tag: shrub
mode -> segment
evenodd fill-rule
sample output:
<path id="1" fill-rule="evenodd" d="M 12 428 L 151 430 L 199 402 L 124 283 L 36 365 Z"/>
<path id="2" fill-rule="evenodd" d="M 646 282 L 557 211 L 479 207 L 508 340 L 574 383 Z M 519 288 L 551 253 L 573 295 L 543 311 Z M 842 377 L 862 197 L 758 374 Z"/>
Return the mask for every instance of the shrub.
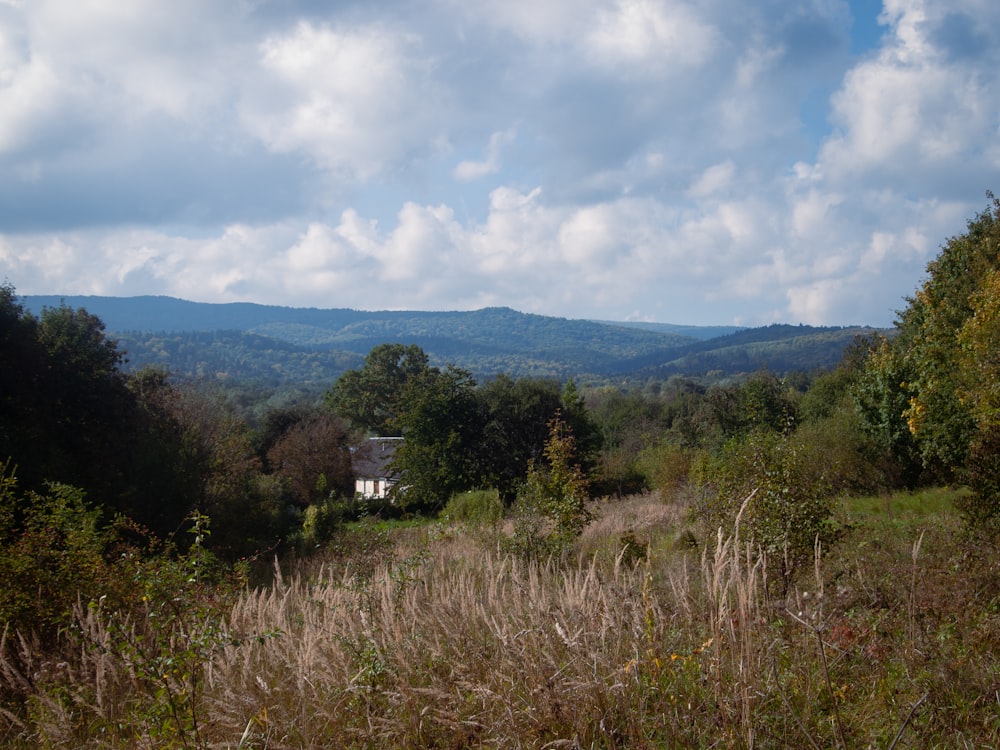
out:
<path id="1" fill-rule="evenodd" d="M 549 422 L 550 436 L 544 451 L 548 465 L 530 464 L 526 482 L 515 505 L 515 525 L 513 537 L 507 543 L 510 550 L 524 557 L 537 559 L 564 554 L 591 520 L 591 515 L 585 505 L 588 498 L 587 481 L 575 460 L 575 440 L 566 423 L 558 417 Z"/>
<path id="2" fill-rule="evenodd" d="M 825 546 L 836 540 L 837 531 L 832 519 L 834 494 L 828 479 L 822 471 L 817 472 L 810 451 L 793 439 L 772 432 L 754 431 L 744 438 L 731 440 L 723 449 L 697 467 L 695 473 L 708 490 L 695 512 L 711 528 L 732 528 L 738 519 L 741 523 L 740 536 L 763 550 L 773 570 L 786 588 L 797 568 L 812 558 L 817 540 Z"/>
<path id="3" fill-rule="evenodd" d="M 16 478 L 8 466 L 0 469 L 0 621 L 16 628 L 51 634 L 69 621 L 71 609 L 80 594 L 87 596 L 98 590 L 102 584 L 114 579 L 103 556 L 108 536 L 98 528 L 99 511 L 87 507 L 83 491 L 67 485 L 51 484 L 47 493 L 19 493 Z"/>
<path id="4" fill-rule="evenodd" d="M 496 489 L 477 490 L 460 493 L 452 496 L 442 512 L 441 517 L 454 522 L 478 525 L 495 525 L 502 519 L 504 510 L 502 502 Z"/>
<path id="5" fill-rule="evenodd" d="M 645 449 L 640 456 L 640 464 L 647 481 L 651 487 L 660 491 L 661 495 L 665 498 L 674 493 L 687 482 L 692 466 L 694 453 L 691 449 L 683 447 L 669 441 L 663 441 Z"/>
<path id="6" fill-rule="evenodd" d="M 966 526 L 969 530 L 989 536 L 1000 533 L 1000 460 L 1000 425 L 994 424 L 980 430 L 973 441 L 962 477 L 972 492 L 956 501 L 956 505 L 963 515 Z"/>
<path id="7" fill-rule="evenodd" d="M 303 551 L 320 547 L 327 545 L 333 538 L 344 519 L 344 501 L 329 496 L 323 501 L 311 504 L 303 511 L 301 528 L 298 539 L 299 545 Z"/>
<path id="8" fill-rule="evenodd" d="M 878 447 L 873 442 L 864 432 L 857 412 L 849 406 L 831 412 L 828 416 L 800 426 L 789 438 L 790 445 L 804 453 L 801 463 L 806 475 L 802 478 L 810 484 L 823 483 L 832 491 L 839 493 L 868 493 L 876 491 L 887 485 Z"/>

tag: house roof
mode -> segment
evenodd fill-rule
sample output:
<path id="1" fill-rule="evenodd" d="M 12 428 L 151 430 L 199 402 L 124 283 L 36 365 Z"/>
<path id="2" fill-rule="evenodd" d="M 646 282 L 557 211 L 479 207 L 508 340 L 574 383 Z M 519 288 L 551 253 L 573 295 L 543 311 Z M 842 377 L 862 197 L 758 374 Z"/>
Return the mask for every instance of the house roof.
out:
<path id="1" fill-rule="evenodd" d="M 397 472 L 393 471 L 390 466 L 397 447 L 401 444 L 403 438 L 395 437 L 376 437 L 368 440 L 352 452 L 351 459 L 353 473 L 360 478 L 396 478 Z"/>

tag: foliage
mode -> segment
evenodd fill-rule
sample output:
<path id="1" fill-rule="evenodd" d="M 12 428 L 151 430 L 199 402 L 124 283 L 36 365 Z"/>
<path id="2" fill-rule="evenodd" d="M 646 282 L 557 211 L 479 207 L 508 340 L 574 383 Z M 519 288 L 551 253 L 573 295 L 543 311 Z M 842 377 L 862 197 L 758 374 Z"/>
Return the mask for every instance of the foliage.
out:
<path id="1" fill-rule="evenodd" d="M 0 623 L 15 629 L 35 630 L 51 637 L 59 627 L 68 624 L 72 608 L 79 596 L 93 596 L 112 576 L 103 557 L 110 537 L 98 525 L 99 511 L 87 506 L 83 492 L 67 485 L 50 485 L 45 492 L 20 491 L 10 464 L 0 467 Z"/>
<path id="2" fill-rule="evenodd" d="M 733 383 L 714 385 L 703 392 L 688 391 L 674 408 L 671 430 L 677 443 L 691 447 L 720 448 L 728 439 L 760 429 L 783 432 L 792 429 L 797 421 L 797 408 L 792 393 L 773 373 L 762 371 Z"/>
<path id="3" fill-rule="evenodd" d="M 771 568 L 778 574 L 782 586 L 787 587 L 793 576 L 812 556 L 815 545 L 819 543 L 826 547 L 836 539 L 838 532 L 832 521 L 834 488 L 823 464 L 816 461 L 818 456 L 811 446 L 771 431 L 758 430 L 740 438 L 734 438 L 717 454 L 706 458 L 694 470 L 695 477 L 706 490 L 706 496 L 694 509 L 709 531 L 720 528 L 745 540 L 763 551 Z"/>
<path id="4" fill-rule="evenodd" d="M 453 494 L 475 487 L 480 481 L 481 473 L 478 452 L 483 432 L 483 419 L 480 403 L 474 392 L 475 382 L 468 373 L 449 367 L 445 372 L 430 369 L 409 381 L 400 397 L 398 421 L 405 439 L 397 450 L 393 463 L 404 477 L 405 488 L 401 501 L 405 506 L 434 511 L 440 510 Z"/>
<path id="5" fill-rule="evenodd" d="M 576 441 L 567 423 L 559 415 L 549 422 L 549 437 L 544 450 L 545 464 L 530 464 L 526 481 L 517 501 L 514 534 L 507 544 L 510 549 L 527 558 L 541 559 L 565 554 L 592 518 L 586 504 L 588 498 L 586 477 L 576 460 Z"/>
<path id="6" fill-rule="evenodd" d="M 72 310 L 67 307 L 44 308 L 39 319 L 25 312 L 8 285 L 0 288 L 0 403 L 0 459 L 12 458 L 18 467 L 19 481 L 28 489 L 42 490 L 46 481 L 58 481 L 80 487 L 97 496 L 119 496 L 130 483 L 143 481 L 132 473 L 128 458 L 134 405 L 118 367 L 122 357 L 114 341 L 105 337 L 103 323 L 83 310 Z"/>
<path id="7" fill-rule="evenodd" d="M 370 351 L 366 357 L 364 367 L 358 370 L 349 370 L 338 379 L 326 396 L 326 402 L 333 411 L 351 421 L 353 425 L 379 436 L 397 436 L 402 433 L 399 422 L 403 393 L 410 381 L 431 372 L 426 353 L 417 345 L 381 344 Z"/>
<path id="8" fill-rule="evenodd" d="M 572 379 L 568 379 L 565 384 L 560 397 L 561 406 L 560 413 L 575 441 L 576 461 L 585 473 L 590 473 L 593 469 L 602 446 L 602 434 L 600 428 L 592 418 L 583 396 Z"/>
<path id="9" fill-rule="evenodd" d="M 802 424 L 795 432 L 788 436 L 788 441 L 804 453 L 804 461 L 810 470 L 809 481 L 822 479 L 836 494 L 853 494 L 871 492 L 891 488 L 885 477 L 885 461 L 870 436 L 866 434 L 858 413 L 847 400 L 825 418 Z"/>
<path id="10" fill-rule="evenodd" d="M 514 500 L 518 489 L 524 481 L 529 462 L 541 460 L 548 435 L 548 422 L 559 412 L 562 397 L 556 380 L 522 378 L 515 380 L 502 374 L 480 386 L 475 394 L 481 403 L 485 421 L 482 430 L 479 454 L 482 471 L 481 485 L 497 487 L 505 505 L 510 505 Z"/>
<path id="11" fill-rule="evenodd" d="M 990 323 L 996 273 L 1000 266 L 1000 200 L 991 197 L 992 207 L 969 221 L 966 233 L 948 240 L 937 257 L 928 266 L 928 278 L 900 315 L 898 349 L 909 369 L 911 398 L 906 412 L 910 428 L 917 440 L 924 466 L 949 472 L 963 464 L 976 427 L 973 405 L 977 399 L 976 394 L 991 378 L 984 380 L 976 375 L 984 351 L 975 346 L 978 338 L 987 348 L 995 322 Z M 961 333 L 968 326 L 963 343 Z"/>
<path id="12" fill-rule="evenodd" d="M 453 495 L 440 514 L 442 518 L 452 522 L 479 525 L 494 526 L 500 522 L 504 513 L 504 506 L 497 490 L 473 490 Z"/>
<path id="13" fill-rule="evenodd" d="M 839 411 L 847 409 L 853 410 L 854 405 L 851 393 L 862 373 L 865 360 L 868 354 L 868 340 L 857 340 L 838 367 L 818 375 L 812 380 L 798 402 L 797 409 L 801 423 L 815 423 L 827 419 Z"/>
<path id="14" fill-rule="evenodd" d="M 350 458 L 348 433 L 342 422 L 332 414 L 322 413 L 310 416 L 287 428 L 267 452 L 267 461 L 272 473 L 286 482 L 297 505 L 302 507 L 321 502 L 331 495 L 345 497 L 353 494 L 353 477 Z"/>
<path id="15" fill-rule="evenodd" d="M 988 272 L 972 301 L 975 312 L 964 324 L 959 333 L 960 350 L 958 360 L 962 381 L 960 388 L 960 399 L 969 409 L 975 424 L 975 432 L 971 440 L 967 459 L 961 477 L 974 492 L 961 506 L 971 526 L 994 532 L 1000 530 L 1000 355 L 1000 268 Z M 1000 236 L 995 248 L 1000 254 Z M 996 219 L 1000 221 L 999 205 Z"/>
<path id="16" fill-rule="evenodd" d="M 639 461 L 643 474 L 650 486 L 660 492 L 662 498 L 667 499 L 688 483 L 690 472 L 695 459 L 695 451 L 664 439 L 657 443 L 649 446 L 642 452 Z"/>
<path id="17" fill-rule="evenodd" d="M 878 337 L 868 342 L 868 353 L 863 372 L 850 389 L 865 432 L 871 440 L 881 460 L 887 486 L 913 488 L 919 480 L 922 471 L 918 445 L 906 416 L 906 411 L 912 399 L 912 367 L 901 354 L 900 348 L 883 337 Z"/>

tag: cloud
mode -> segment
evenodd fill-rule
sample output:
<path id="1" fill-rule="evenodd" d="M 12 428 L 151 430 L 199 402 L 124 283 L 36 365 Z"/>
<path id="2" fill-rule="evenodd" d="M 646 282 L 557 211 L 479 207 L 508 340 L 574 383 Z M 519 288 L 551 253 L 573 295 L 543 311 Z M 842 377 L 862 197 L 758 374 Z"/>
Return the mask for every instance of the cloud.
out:
<path id="1" fill-rule="evenodd" d="M 614 6 L 597 12 L 597 21 L 585 40 L 585 45 L 601 64 L 612 67 L 626 63 L 657 72 L 681 76 L 689 69 L 703 64 L 718 47 L 717 33 L 713 26 L 704 22 L 698 17 L 695 7 L 679 2 L 665 2 L 654 0 L 619 0 Z"/>
<path id="2" fill-rule="evenodd" d="M 435 128 L 445 97 L 431 79 L 432 61 L 419 55 L 419 38 L 378 25 L 340 29 L 302 21 L 290 32 L 269 37 L 261 43 L 259 64 L 265 76 L 261 88 L 253 93 L 243 112 L 248 126 L 269 148 L 279 152 L 299 152 L 315 160 L 322 167 L 364 180 L 370 179 L 397 160 L 427 150 L 436 135 Z"/>
<path id="3" fill-rule="evenodd" d="M 496 132 L 491 135 L 486 151 L 485 159 L 481 161 L 474 161 L 466 160 L 459 163 L 453 171 L 453 175 L 456 180 L 463 182 L 478 180 L 488 175 L 496 173 L 501 167 L 500 159 L 502 148 L 514 140 L 517 130 L 512 128 L 502 132 Z"/>
<path id="4" fill-rule="evenodd" d="M 704 170 L 687 191 L 687 195 L 694 198 L 704 198 L 728 187 L 732 181 L 736 170 L 732 160 L 727 160 L 718 164 L 713 165 Z"/>
<path id="5" fill-rule="evenodd" d="M 1000 99 L 1000 81 L 996 72 L 1000 57 L 996 24 L 1000 22 L 1000 11 L 976 8 L 992 18 L 981 18 L 980 29 L 992 29 L 992 50 L 969 61 L 957 62 L 938 32 L 953 23 L 954 14 L 946 14 L 942 7 L 919 0 L 890 0 L 880 18 L 891 27 L 882 49 L 871 59 L 862 62 L 846 73 L 842 87 L 832 97 L 832 120 L 840 127 L 823 146 L 818 159 L 825 179 L 842 183 L 855 180 L 908 181 L 911 191 L 917 184 L 924 190 L 947 188 L 957 173 L 968 179 L 980 179 L 981 190 L 1000 164 L 992 147 L 1000 125 L 1000 111 L 994 103 Z M 949 176 L 941 187 L 942 173 Z"/>

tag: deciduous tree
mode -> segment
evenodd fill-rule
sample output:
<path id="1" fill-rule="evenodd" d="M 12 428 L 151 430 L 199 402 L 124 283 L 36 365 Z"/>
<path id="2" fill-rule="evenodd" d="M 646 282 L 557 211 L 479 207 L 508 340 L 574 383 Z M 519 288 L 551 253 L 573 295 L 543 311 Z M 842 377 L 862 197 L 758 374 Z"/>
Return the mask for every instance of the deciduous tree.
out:
<path id="1" fill-rule="evenodd" d="M 326 402 L 333 411 L 349 420 L 355 426 L 380 436 L 397 436 L 401 434 L 399 419 L 402 394 L 410 381 L 431 371 L 426 353 L 418 346 L 392 343 L 376 346 L 367 356 L 363 368 L 346 372 L 336 382 L 326 396 Z"/>

